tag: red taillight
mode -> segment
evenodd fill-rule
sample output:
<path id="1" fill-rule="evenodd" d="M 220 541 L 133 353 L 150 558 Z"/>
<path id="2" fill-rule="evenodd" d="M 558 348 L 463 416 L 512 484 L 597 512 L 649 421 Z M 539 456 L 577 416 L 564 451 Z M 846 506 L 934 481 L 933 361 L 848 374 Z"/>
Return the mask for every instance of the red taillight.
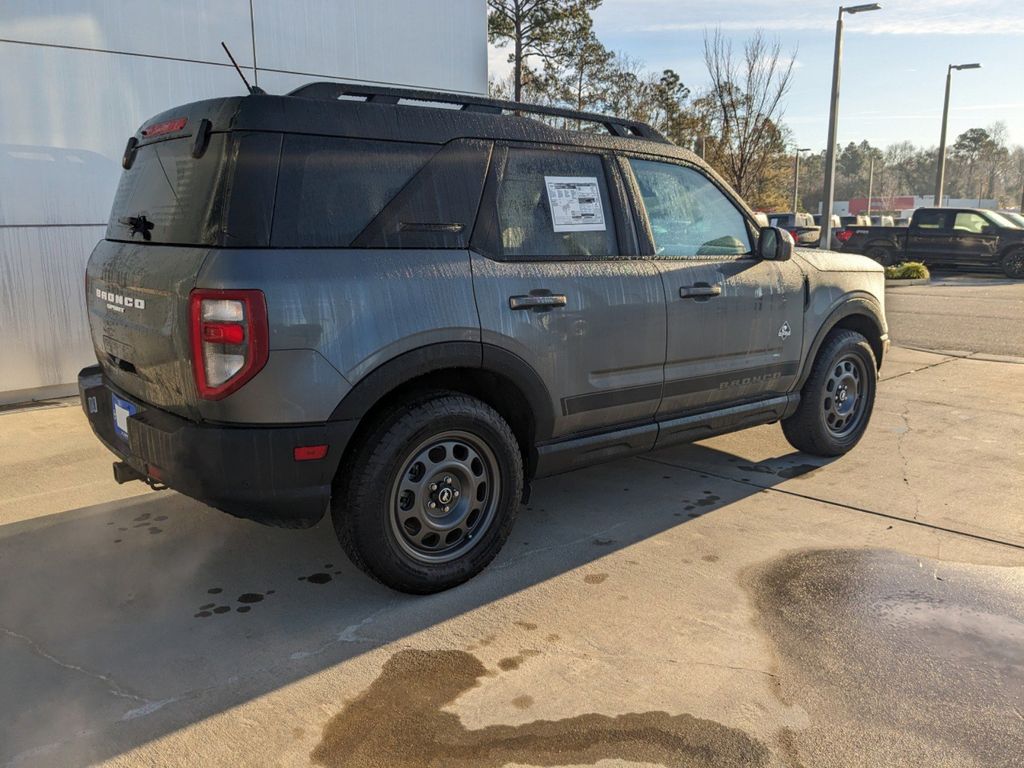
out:
<path id="1" fill-rule="evenodd" d="M 200 397 L 211 400 L 220 399 L 234 392 L 259 372 L 266 363 L 269 355 L 269 332 L 264 294 L 258 290 L 218 290 L 194 289 L 190 296 L 190 329 L 193 372 Z"/>
<path id="2" fill-rule="evenodd" d="M 187 123 L 187 118 L 183 117 L 165 121 L 148 126 L 141 131 L 142 136 L 149 138 L 179 131 L 183 129 Z"/>
<path id="3" fill-rule="evenodd" d="M 311 446 L 305 446 L 295 447 L 293 451 L 293 456 L 295 461 L 300 461 L 319 460 L 324 458 L 327 454 L 329 445 L 313 445 Z"/>
<path id="4" fill-rule="evenodd" d="M 836 233 L 835 238 L 840 242 L 845 243 L 852 238 L 854 232 L 848 229 L 844 229 Z"/>
<path id="5" fill-rule="evenodd" d="M 211 322 L 202 322 L 202 334 L 204 342 L 235 345 L 242 344 L 245 338 L 245 329 L 241 324 L 235 323 Z"/>

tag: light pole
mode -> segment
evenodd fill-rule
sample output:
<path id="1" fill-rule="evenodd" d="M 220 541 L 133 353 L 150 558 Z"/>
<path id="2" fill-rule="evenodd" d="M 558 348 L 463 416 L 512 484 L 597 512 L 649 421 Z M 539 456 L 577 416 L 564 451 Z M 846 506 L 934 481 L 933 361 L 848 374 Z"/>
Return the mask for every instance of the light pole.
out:
<path id="1" fill-rule="evenodd" d="M 831 219 L 834 202 L 835 150 L 836 145 L 843 34 L 843 13 L 854 14 L 882 9 L 879 3 L 871 3 L 849 7 L 840 7 L 837 19 L 828 136 L 826 151 L 824 195 L 820 248 L 827 249 L 831 245 Z"/>
<path id="2" fill-rule="evenodd" d="M 794 174 L 793 187 L 793 205 L 792 209 L 795 215 L 797 211 L 799 182 L 800 162 L 800 156 L 802 152 L 810 151 L 810 148 L 797 148 L 795 151 Z"/>
<path id="3" fill-rule="evenodd" d="M 947 71 L 945 94 L 940 141 L 938 156 L 936 183 L 933 205 L 937 207 L 943 207 L 943 197 L 946 151 L 947 130 L 951 85 L 952 70 L 977 69 L 981 68 L 980 62 L 960 65 L 949 65 Z"/>
<path id="4" fill-rule="evenodd" d="M 874 157 L 871 157 L 869 171 L 869 179 L 867 201 L 867 214 L 870 220 L 872 209 L 873 186 L 874 174 L 874 167 L 875 161 Z"/>

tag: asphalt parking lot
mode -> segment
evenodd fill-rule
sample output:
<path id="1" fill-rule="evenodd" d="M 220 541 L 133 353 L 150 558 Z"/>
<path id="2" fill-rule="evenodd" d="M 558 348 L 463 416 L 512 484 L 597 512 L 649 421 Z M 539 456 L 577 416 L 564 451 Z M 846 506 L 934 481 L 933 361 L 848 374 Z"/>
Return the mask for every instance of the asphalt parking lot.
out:
<path id="1" fill-rule="evenodd" d="M 223 515 L 174 493 L 112 483 L 109 455 L 94 441 L 77 406 L 66 402 L 0 413 L 0 765 L 535 766 L 588 765 L 740 766 L 1012 766 L 1024 751 L 1024 360 L 1004 359 L 984 340 L 951 356 L 895 347 L 886 363 L 872 427 L 854 452 L 831 463 L 793 452 L 774 425 L 538 482 L 502 555 L 480 577 L 454 591 L 421 599 L 393 593 L 367 580 L 344 560 L 327 521 L 307 531 L 274 530 Z M 935 311 L 912 303 L 917 292 L 890 298 L 894 337 L 914 347 L 917 330 L 901 315 Z"/>

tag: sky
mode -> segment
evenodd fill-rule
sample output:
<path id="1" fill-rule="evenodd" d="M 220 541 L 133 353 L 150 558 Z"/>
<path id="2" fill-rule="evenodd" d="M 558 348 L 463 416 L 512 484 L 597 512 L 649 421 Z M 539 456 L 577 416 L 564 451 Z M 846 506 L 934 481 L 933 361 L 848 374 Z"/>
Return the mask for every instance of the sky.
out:
<path id="1" fill-rule="evenodd" d="M 879 147 L 905 140 L 923 146 L 938 146 L 946 73 L 948 64 L 982 62 L 983 69 L 954 72 L 949 124 L 950 141 L 965 130 L 1002 121 L 1007 126 L 1009 143 L 1024 144 L 1024 7 L 1019 0 L 879 0 L 883 10 L 846 16 L 838 140 L 841 145 L 865 139 Z M 827 126 L 836 15 L 840 4 L 831 1 L 769 2 L 750 0 L 606 0 L 594 15 L 597 36 L 608 48 L 641 59 L 655 72 L 671 67 L 695 93 L 709 84 L 702 56 L 704 31 L 719 27 L 741 51 L 743 41 L 760 28 L 781 41 L 784 54 L 795 54 L 794 72 L 784 120 L 793 132 L 794 145 L 820 151 L 827 144 Z M 491 75 L 508 72 L 507 51 L 490 50 Z"/>

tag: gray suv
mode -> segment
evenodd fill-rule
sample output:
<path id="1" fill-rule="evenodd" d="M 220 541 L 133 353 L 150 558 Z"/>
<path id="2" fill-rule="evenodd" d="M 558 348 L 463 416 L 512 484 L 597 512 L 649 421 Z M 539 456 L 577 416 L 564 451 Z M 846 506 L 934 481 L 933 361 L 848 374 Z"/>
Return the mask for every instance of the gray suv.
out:
<path id="1" fill-rule="evenodd" d="M 531 479 L 778 420 L 795 448 L 827 457 L 842 454 L 859 442 L 872 411 L 878 369 L 888 342 L 881 267 L 861 256 L 795 249 L 787 232 L 758 225 L 754 214 L 707 165 L 640 122 L 449 94 L 315 83 L 283 96 L 255 95 L 190 103 L 152 118 L 129 140 L 108 231 L 89 259 L 86 281 L 91 334 L 99 364 L 80 373 L 81 402 L 96 435 L 117 457 L 115 479 L 172 488 L 231 514 L 282 527 L 312 527 L 329 508 L 340 543 L 358 567 L 395 589 L 423 594 L 457 585 L 486 567 L 506 540 Z"/>

